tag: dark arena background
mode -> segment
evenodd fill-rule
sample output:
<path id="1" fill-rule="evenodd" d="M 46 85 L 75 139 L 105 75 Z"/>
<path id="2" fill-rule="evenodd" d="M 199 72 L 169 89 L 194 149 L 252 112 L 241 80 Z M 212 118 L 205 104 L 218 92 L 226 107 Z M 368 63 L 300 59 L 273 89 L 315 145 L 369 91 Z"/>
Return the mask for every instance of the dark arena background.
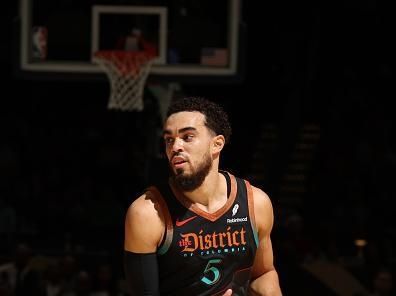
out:
<path id="1" fill-rule="evenodd" d="M 295 1 L 256 5 L 245 0 L 197 1 L 133 1 L 21 0 L 2 3 L 0 56 L 2 89 L 0 115 L 0 295 L 118 295 L 127 295 L 122 264 L 124 215 L 128 206 L 141 191 L 167 173 L 167 165 L 162 151 L 161 124 L 170 96 L 203 96 L 222 104 L 230 116 L 233 128 L 231 142 L 222 155 L 222 168 L 246 179 L 269 194 L 274 207 L 275 221 L 272 237 L 275 262 L 284 295 L 340 295 L 344 296 L 395 295 L 396 226 L 394 222 L 396 190 L 395 91 L 394 37 L 395 19 L 389 5 L 375 0 L 300 3 Z M 127 34 L 132 27 L 140 27 L 158 45 L 159 61 L 152 69 L 144 88 L 144 110 L 124 111 L 106 109 L 110 92 L 109 80 L 91 61 L 92 50 L 109 49 L 120 35 Z M 45 28 L 46 51 L 36 51 L 33 37 Z M 202 59 L 211 52 L 222 54 L 209 62 Z M 151 15 L 150 7 L 160 7 Z M 65 293 L 56 294 L 62 285 Z M 16 275 L 24 271 L 22 280 Z"/>

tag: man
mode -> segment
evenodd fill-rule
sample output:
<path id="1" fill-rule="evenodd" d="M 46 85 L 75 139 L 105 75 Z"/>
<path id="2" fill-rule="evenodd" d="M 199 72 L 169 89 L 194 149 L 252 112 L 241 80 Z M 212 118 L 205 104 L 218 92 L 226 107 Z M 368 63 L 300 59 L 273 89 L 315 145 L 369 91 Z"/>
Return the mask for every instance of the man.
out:
<path id="1" fill-rule="evenodd" d="M 281 295 L 277 272 L 274 267 L 270 234 L 273 224 L 273 211 L 269 197 L 262 191 L 247 182 L 219 169 L 220 154 L 225 144 L 229 141 L 231 130 L 227 115 L 219 105 L 202 98 L 186 98 L 174 102 L 169 108 L 163 131 L 166 154 L 170 165 L 171 176 L 168 182 L 150 188 L 133 202 L 127 211 L 125 223 L 125 267 L 127 280 L 133 295 L 254 295 L 277 296 Z"/>

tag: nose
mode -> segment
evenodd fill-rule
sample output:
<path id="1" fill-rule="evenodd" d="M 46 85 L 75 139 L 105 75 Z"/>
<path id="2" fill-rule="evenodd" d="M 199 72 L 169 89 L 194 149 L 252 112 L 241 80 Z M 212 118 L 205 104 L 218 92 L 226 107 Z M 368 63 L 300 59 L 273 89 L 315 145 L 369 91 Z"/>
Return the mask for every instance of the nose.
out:
<path id="1" fill-rule="evenodd" d="M 172 149 L 173 152 L 178 152 L 183 151 L 183 143 L 182 139 L 178 138 L 176 138 L 173 144 Z"/>

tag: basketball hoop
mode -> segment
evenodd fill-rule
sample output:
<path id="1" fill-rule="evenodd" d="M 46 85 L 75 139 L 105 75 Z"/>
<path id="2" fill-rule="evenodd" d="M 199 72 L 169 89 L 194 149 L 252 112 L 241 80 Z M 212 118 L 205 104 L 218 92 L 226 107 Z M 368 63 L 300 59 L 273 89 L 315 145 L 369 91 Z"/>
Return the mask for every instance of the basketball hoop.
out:
<path id="1" fill-rule="evenodd" d="M 93 57 L 93 62 L 97 63 L 105 72 L 110 82 L 110 96 L 108 104 L 108 109 L 113 109 L 125 111 L 142 111 L 144 107 L 143 100 L 144 87 L 153 61 L 156 55 L 150 51 L 134 51 L 112 50 L 103 50 L 95 53 Z"/>

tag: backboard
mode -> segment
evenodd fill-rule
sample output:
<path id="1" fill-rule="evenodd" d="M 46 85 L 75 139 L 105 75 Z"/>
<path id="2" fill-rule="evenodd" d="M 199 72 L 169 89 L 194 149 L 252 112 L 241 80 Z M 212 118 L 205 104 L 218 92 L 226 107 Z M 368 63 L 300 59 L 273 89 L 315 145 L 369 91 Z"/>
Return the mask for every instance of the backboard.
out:
<path id="1" fill-rule="evenodd" d="M 44 0 L 20 0 L 19 53 L 17 64 L 20 74 L 33 78 L 51 79 L 55 77 L 66 78 L 81 77 L 91 79 L 103 74 L 101 69 L 91 61 L 93 53 L 99 50 L 127 49 L 137 43 L 131 37 L 135 32 L 155 46 L 157 53 L 150 75 L 166 80 L 191 81 L 232 81 L 240 79 L 244 67 L 243 54 L 245 43 L 243 36 L 241 0 L 171 0 L 167 1 L 161 0 L 62 0 L 58 1 Z"/>

